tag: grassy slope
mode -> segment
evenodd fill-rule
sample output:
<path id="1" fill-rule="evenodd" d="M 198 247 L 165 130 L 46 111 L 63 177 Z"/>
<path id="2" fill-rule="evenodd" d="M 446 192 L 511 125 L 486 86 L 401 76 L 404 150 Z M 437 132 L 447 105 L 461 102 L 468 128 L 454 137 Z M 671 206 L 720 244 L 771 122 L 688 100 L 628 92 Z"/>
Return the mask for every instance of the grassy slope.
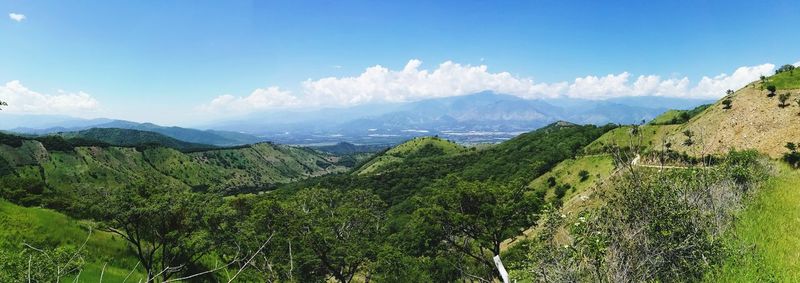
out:
<path id="1" fill-rule="evenodd" d="M 684 125 L 678 130 L 667 136 L 672 142 L 675 150 L 697 155 L 701 153 L 726 153 L 730 148 L 743 149 L 755 149 L 774 157 L 779 157 L 785 152 L 784 145 L 788 142 L 798 142 L 800 138 L 800 108 L 793 101 L 800 97 L 800 71 L 795 71 L 794 74 L 784 73 L 770 77 L 767 83 L 777 85 L 777 94 L 791 93 L 790 106 L 779 108 L 777 97 L 767 98 L 767 91 L 762 89 L 761 82 L 754 82 L 737 91 L 729 97 L 732 101 L 731 109 L 723 109 L 720 100 Z M 686 138 L 680 133 L 687 129 L 693 131 L 696 135 L 697 144 L 691 147 L 683 146 L 682 141 Z"/>
<path id="2" fill-rule="evenodd" d="M 369 174 L 378 172 L 390 165 L 395 164 L 400 164 L 405 158 L 413 155 L 423 150 L 432 148 L 436 150 L 441 150 L 442 155 L 451 155 L 460 153 L 465 151 L 464 147 L 450 141 L 444 140 L 437 137 L 423 137 L 412 139 L 394 147 L 369 161 L 356 171 L 357 174 Z"/>
<path id="3" fill-rule="evenodd" d="M 631 146 L 633 142 L 631 132 L 632 126 L 623 126 L 610 131 L 591 143 L 586 147 L 584 148 L 584 152 L 590 154 L 605 152 L 604 147 L 611 145 L 615 145 L 621 147 L 626 147 Z M 652 149 L 660 145 L 663 140 L 681 127 L 678 125 L 644 125 L 639 127 L 642 134 L 642 146 L 646 149 Z"/>
<path id="4" fill-rule="evenodd" d="M 593 195 L 597 186 L 602 184 L 614 173 L 614 166 L 612 156 L 605 154 L 599 155 L 581 156 L 574 159 L 568 159 L 561 162 L 548 172 L 533 180 L 528 186 L 536 190 L 547 190 L 546 199 L 551 200 L 555 197 L 554 192 L 554 188 L 548 188 L 547 179 L 552 176 L 556 178 L 558 184 L 568 183 L 574 187 L 567 192 L 563 198 L 564 203 L 561 210 L 564 214 L 573 215 L 586 209 L 594 206 L 598 203 L 597 199 Z M 514 239 L 508 240 L 501 245 L 501 250 L 504 252 L 510 248 L 522 242 L 527 240 L 534 235 L 538 226 L 534 226 L 524 231 L 522 235 Z M 590 173 L 590 177 L 582 183 L 577 173 L 584 169 Z"/>
<path id="5" fill-rule="evenodd" d="M 669 124 L 673 119 L 677 119 L 680 115 L 682 113 L 687 112 L 684 110 L 668 110 L 655 118 L 649 122 L 647 123 L 650 124 L 654 125 L 661 124 Z"/>
<path id="6" fill-rule="evenodd" d="M 797 185 L 800 181 L 800 171 L 791 169 L 781 163 L 779 174 L 765 185 L 755 198 L 739 216 L 734 230 L 737 237 L 732 244 L 736 247 L 748 247 L 746 254 L 739 256 L 735 255 L 730 258 L 717 270 L 711 273 L 707 279 L 714 282 L 800 282 L 800 224 L 800 190 Z"/>
<path id="7" fill-rule="evenodd" d="M 87 228 L 90 223 L 78 221 L 51 210 L 38 208 L 27 208 L 15 205 L 0 199 L 0 248 L 6 250 L 19 250 L 23 248 L 22 243 L 27 243 L 39 248 L 62 246 L 80 247 L 86 239 L 88 232 Z M 104 263 L 108 263 L 103 279 L 109 282 L 120 282 L 130 272 L 129 268 L 135 266 L 137 261 L 133 254 L 129 252 L 123 240 L 108 233 L 94 230 L 84 249 L 84 254 L 87 264 L 81 274 L 82 282 L 99 282 L 91 278 L 99 278 Z M 140 278 L 141 274 L 137 272 L 132 276 L 134 283 Z"/>
<path id="8" fill-rule="evenodd" d="M 564 197 L 564 200 L 570 200 L 575 196 L 583 192 L 588 188 L 609 177 L 614 168 L 613 161 L 610 155 L 593 155 L 579 157 L 575 159 L 569 159 L 561 162 L 557 166 L 547 173 L 537 178 L 530 183 L 530 187 L 535 188 L 547 188 L 547 179 L 552 176 L 555 177 L 558 184 L 568 184 L 572 185 L 573 189 L 569 190 Z M 590 177 L 581 183 L 578 173 L 582 170 L 586 170 Z M 549 188 L 547 198 L 554 198 L 553 188 Z"/>

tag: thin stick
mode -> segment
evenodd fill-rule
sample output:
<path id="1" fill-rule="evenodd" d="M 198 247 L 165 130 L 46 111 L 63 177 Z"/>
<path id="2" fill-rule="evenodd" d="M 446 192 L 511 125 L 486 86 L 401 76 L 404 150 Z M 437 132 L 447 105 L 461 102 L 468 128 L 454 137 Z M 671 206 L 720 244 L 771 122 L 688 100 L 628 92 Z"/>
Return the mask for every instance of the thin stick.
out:
<path id="1" fill-rule="evenodd" d="M 247 262 L 244 263 L 244 264 L 231 279 L 229 279 L 228 283 L 232 282 L 245 268 L 261 251 L 270 241 L 273 236 L 274 236 L 274 232 L 270 234 L 270 236 L 254 254 L 249 258 Z"/>
<path id="2" fill-rule="evenodd" d="M 138 266 L 140 263 L 138 260 L 137 263 L 134 267 L 125 278 L 122 282 L 123 283 L 127 281 L 127 280 L 132 274 Z"/>
<path id="3" fill-rule="evenodd" d="M 31 269 L 32 255 L 29 255 L 29 259 L 28 274 L 27 273 L 28 279 L 28 283 L 32 282 L 31 281 Z"/>
<path id="4" fill-rule="evenodd" d="M 99 283 L 102 283 L 103 278 L 105 269 L 107 264 L 108 263 L 104 263 L 104 265 L 101 271 L 100 277 L 99 279 Z"/>

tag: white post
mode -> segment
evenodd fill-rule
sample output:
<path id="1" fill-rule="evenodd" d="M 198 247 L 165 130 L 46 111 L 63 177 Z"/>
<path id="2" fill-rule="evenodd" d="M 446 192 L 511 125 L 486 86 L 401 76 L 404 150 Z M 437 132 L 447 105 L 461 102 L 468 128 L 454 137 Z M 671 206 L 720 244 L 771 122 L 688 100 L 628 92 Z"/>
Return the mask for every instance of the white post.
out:
<path id="1" fill-rule="evenodd" d="M 501 275 L 502 279 L 504 283 L 509 283 L 509 276 L 501 260 L 499 255 L 495 255 L 493 259 L 498 270 Z"/>

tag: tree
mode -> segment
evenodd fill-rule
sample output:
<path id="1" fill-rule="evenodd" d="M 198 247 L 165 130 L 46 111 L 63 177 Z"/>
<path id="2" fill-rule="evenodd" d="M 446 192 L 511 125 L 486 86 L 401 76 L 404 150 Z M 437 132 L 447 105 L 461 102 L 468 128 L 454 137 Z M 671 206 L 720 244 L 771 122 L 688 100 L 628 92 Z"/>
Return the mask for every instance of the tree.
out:
<path id="1" fill-rule="evenodd" d="M 800 153 L 798 153 L 798 145 L 792 142 L 788 142 L 785 146 L 789 151 L 789 152 L 784 154 L 783 156 L 783 160 L 793 167 L 796 168 L 800 167 Z"/>
<path id="2" fill-rule="evenodd" d="M 685 130 L 683 133 L 686 138 L 683 143 L 683 145 L 687 146 L 691 146 L 694 145 L 695 141 L 693 140 L 694 134 L 691 130 Z"/>
<path id="3" fill-rule="evenodd" d="M 779 107 L 783 108 L 789 105 L 786 103 L 790 97 L 791 94 L 789 93 L 782 93 L 784 94 L 780 94 L 778 99 L 779 101 Z"/>
<path id="4" fill-rule="evenodd" d="M 551 177 L 548 177 L 546 181 L 547 181 L 548 187 L 553 187 L 555 186 L 557 182 L 555 177 L 553 176 L 549 176 Z"/>
<path id="5" fill-rule="evenodd" d="M 365 268 L 367 264 L 374 261 L 384 234 L 385 219 L 384 214 L 385 205 L 376 195 L 364 190 L 354 190 L 346 192 L 313 188 L 304 190 L 291 199 L 288 205 L 297 227 L 292 233 L 300 242 L 296 245 L 309 249 L 325 270 L 339 282 L 351 282 L 354 276 Z"/>
<path id="6" fill-rule="evenodd" d="M 489 181 L 464 181 L 451 176 L 436 186 L 437 194 L 428 201 L 429 206 L 417 210 L 415 216 L 424 219 L 423 223 L 432 223 L 432 227 L 438 230 L 439 239 L 426 239 L 426 241 L 443 242 L 445 247 L 468 258 L 477 268 L 473 275 L 491 281 L 499 275 L 494 265 L 492 257 L 499 254 L 502 241 L 521 235 L 524 230 L 534 225 L 542 205 L 542 199 L 534 193 L 527 190 L 523 182 L 513 182 L 509 184 L 501 184 Z"/>
<path id="7" fill-rule="evenodd" d="M 221 197 L 209 194 L 197 194 L 184 190 L 166 187 L 139 187 L 112 191 L 108 193 L 101 208 L 96 212 L 103 224 L 102 229 L 118 235 L 127 241 L 147 273 L 148 280 L 167 280 L 175 275 L 193 268 L 203 256 L 209 253 L 214 246 L 206 227 L 211 216 L 205 212 L 209 209 L 223 206 Z"/>
<path id="8" fill-rule="evenodd" d="M 723 109 L 731 109 L 732 104 L 732 100 L 728 98 L 727 98 L 722 101 L 723 107 Z"/>
<path id="9" fill-rule="evenodd" d="M 793 75 L 793 71 L 796 67 L 794 65 L 790 64 L 786 64 L 782 66 L 775 71 L 775 74 L 779 74 L 784 72 L 788 72 Z"/>
<path id="10" fill-rule="evenodd" d="M 769 85 L 768 84 L 767 89 L 769 92 L 768 97 L 774 97 L 777 89 L 774 85 Z"/>
<path id="11" fill-rule="evenodd" d="M 585 170 L 581 170 L 578 174 L 579 177 L 581 182 L 587 181 L 590 176 L 589 177 L 589 172 Z"/>
<path id="12" fill-rule="evenodd" d="M 0 106 L 8 106 L 8 104 L 6 102 L 2 101 L 0 101 Z M 1 111 L 3 109 L 1 108 L 0 108 Z"/>

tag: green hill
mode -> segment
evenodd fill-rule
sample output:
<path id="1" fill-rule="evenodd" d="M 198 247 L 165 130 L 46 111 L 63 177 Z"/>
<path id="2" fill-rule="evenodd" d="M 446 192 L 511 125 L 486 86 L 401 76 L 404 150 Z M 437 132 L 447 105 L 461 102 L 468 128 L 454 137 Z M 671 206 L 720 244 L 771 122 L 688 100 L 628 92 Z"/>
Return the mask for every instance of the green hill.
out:
<path id="1" fill-rule="evenodd" d="M 0 142 L 0 181 L 11 182 L 21 181 L 42 183 L 45 187 L 63 191 L 78 192 L 86 187 L 99 186 L 114 188 L 151 184 L 167 184 L 172 186 L 231 193 L 265 189 L 277 184 L 330 173 L 347 171 L 348 167 L 339 163 L 341 157 L 309 149 L 264 143 L 232 148 L 217 149 L 185 153 L 171 148 L 159 147 L 136 148 L 101 145 L 76 146 L 68 140 L 41 140 L 4 135 Z"/>
<path id="2" fill-rule="evenodd" d="M 182 151 L 193 151 L 216 148 L 216 146 L 186 142 L 181 140 L 176 139 L 154 132 L 129 129 L 113 128 L 94 128 L 75 132 L 58 133 L 58 135 L 68 139 L 77 138 L 95 140 L 117 146 L 161 146 L 176 149 Z"/>
<path id="3" fill-rule="evenodd" d="M 693 117 L 697 115 L 703 111 L 712 104 L 704 104 L 690 110 L 669 110 L 663 113 L 647 123 L 653 125 L 667 125 L 682 124 L 687 122 Z"/>
<path id="4" fill-rule="evenodd" d="M 445 156 L 457 154 L 465 151 L 466 148 L 452 142 L 436 137 L 423 137 L 410 140 L 394 147 L 388 150 L 384 153 L 374 157 L 355 171 L 359 174 L 366 174 L 377 173 L 392 166 L 401 163 L 406 159 L 424 158 Z"/>

